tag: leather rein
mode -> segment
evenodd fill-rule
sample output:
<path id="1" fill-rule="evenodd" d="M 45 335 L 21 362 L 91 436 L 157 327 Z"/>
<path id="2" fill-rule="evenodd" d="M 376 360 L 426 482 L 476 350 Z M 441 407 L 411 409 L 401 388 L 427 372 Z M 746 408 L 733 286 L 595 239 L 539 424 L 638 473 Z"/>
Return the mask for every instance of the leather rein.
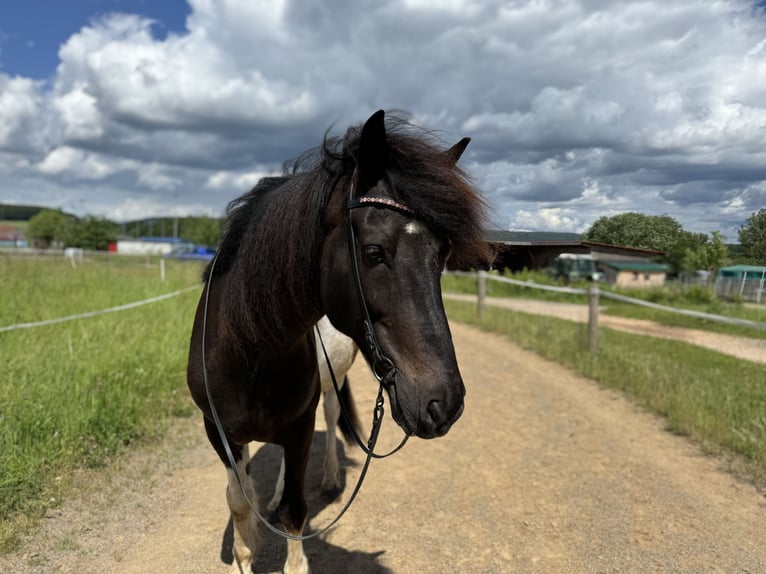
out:
<path id="1" fill-rule="evenodd" d="M 366 446 L 358 434 L 348 413 L 326 349 L 319 330 L 315 327 L 341 409 L 341 412 L 357 443 L 366 455 L 366 459 L 355 487 L 345 505 L 336 517 L 326 527 L 306 535 L 297 536 L 276 528 L 262 515 L 248 495 L 213 400 L 208 381 L 206 362 L 206 337 L 210 287 L 218 254 L 213 258 L 205 287 L 205 292 L 201 342 L 202 349 L 201 357 L 204 385 L 212 417 L 225 450 L 226 456 L 243 496 L 257 518 L 271 531 L 279 536 L 289 540 L 301 541 L 310 539 L 325 533 L 335 525 L 351 506 L 362 485 L 372 458 L 385 458 L 399 451 L 408 440 L 409 435 L 405 435 L 400 444 L 387 454 L 381 455 L 374 453 L 384 412 L 383 389 L 395 385 L 397 370 L 392 360 L 385 355 L 374 333 L 373 325 L 365 299 L 356 253 L 356 239 L 349 213 L 348 222 L 348 232 L 349 250 L 357 294 L 364 314 L 363 321 L 364 336 L 371 356 L 370 368 L 379 385 L 369 439 Z M 349 212 L 354 209 L 368 207 L 390 209 L 414 217 L 414 212 L 404 205 L 386 197 L 370 196 L 353 197 L 354 185 L 353 176 L 349 189 L 349 198 L 346 207 Z"/>

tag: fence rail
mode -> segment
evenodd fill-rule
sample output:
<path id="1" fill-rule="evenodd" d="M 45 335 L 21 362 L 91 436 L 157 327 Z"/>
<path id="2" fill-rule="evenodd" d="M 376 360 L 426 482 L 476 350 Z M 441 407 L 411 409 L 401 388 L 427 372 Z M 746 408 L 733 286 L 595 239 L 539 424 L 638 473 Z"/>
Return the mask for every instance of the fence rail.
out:
<path id="1" fill-rule="evenodd" d="M 766 330 L 766 323 L 677 308 L 651 302 L 600 289 L 597 284 L 591 284 L 588 289 L 544 285 L 529 281 L 525 281 L 489 274 L 484 270 L 477 273 L 451 272 L 447 273 L 452 275 L 473 277 L 477 278 L 477 315 L 482 316 L 484 310 L 488 280 L 515 285 L 525 288 L 588 296 L 589 316 L 589 347 L 592 352 L 597 352 L 598 346 L 598 310 L 600 297 L 661 310 L 682 315 L 725 324 L 743 326 L 756 329 Z"/>
<path id="2" fill-rule="evenodd" d="M 34 322 L 21 323 L 0 327 L 0 332 L 32 328 L 87 318 L 115 312 L 127 310 L 168 299 L 177 296 L 195 289 L 200 289 L 200 285 L 195 285 L 183 289 L 142 300 L 112 307 L 88 312 L 51 319 Z"/>

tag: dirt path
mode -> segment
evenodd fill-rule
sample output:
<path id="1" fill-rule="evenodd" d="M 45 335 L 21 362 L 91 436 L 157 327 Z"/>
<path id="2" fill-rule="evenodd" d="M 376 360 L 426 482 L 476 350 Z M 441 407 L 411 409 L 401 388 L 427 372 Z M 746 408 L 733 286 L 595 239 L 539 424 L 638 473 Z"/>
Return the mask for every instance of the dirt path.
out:
<path id="1" fill-rule="evenodd" d="M 332 532 L 305 545 L 314 573 L 458 573 L 766 572 L 766 499 L 755 488 L 734 478 L 683 438 L 664 432 L 662 422 L 614 394 L 496 336 L 457 323 L 452 329 L 468 391 L 465 414 L 446 437 L 433 441 L 411 440 L 402 452 L 387 460 L 374 462 L 356 504 Z M 69 500 L 46 520 L 41 532 L 16 555 L 0 559 L 0 572 L 227 573 L 227 520 L 223 470 L 207 445 L 198 422 L 181 421 L 172 440 L 159 450 L 131 455 L 99 483 L 89 476 L 80 498 Z M 341 504 L 322 505 L 315 495 L 321 476 L 320 448 L 314 448 L 309 473 L 311 525 L 319 528 L 334 516 Z M 358 362 L 350 372 L 354 392 L 365 421 L 369 419 L 375 389 L 366 367 Z M 262 499 L 267 495 L 278 467 L 278 452 L 269 446 L 256 451 L 256 467 L 263 478 Z M 284 558 L 284 544 L 266 534 L 264 555 L 257 572 L 278 571 Z M 347 449 L 348 484 L 354 484 L 362 457 L 357 449 Z M 381 439 L 383 449 L 401 437 L 388 418 Z M 314 447 L 322 444 L 319 432 Z"/>
<path id="2" fill-rule="evenodd" d="M 651 321 L 612 316 L 599 313 L 599 325 L 617 330 L 668 339 L 680 340 L 753 362 L 766 363 L 766 339 L 748 338 L 715 333 L 702 330 L 667 326 Z M 552 316 L 573 321 L 586 323 L 588 319 L 588 305 L 551 302 L 530 299 L 486 297 L 487 305 L 497 306 L 527 313 Z M 445 294 L 443 297 L 458 300 L 476 302 L 476 297 L 471 295 Z"/>

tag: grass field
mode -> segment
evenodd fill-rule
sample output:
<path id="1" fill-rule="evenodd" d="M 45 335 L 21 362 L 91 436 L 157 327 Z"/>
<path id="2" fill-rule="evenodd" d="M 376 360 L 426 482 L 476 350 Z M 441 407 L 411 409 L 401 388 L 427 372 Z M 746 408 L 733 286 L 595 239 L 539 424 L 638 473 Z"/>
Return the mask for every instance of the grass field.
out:
<path id="1" fill-rule="evenodd" d="M 0 548 L 7 550 L 15 546 L 19 535 L 58 499 L 68 473 L 75 468 L 101 466 L 135 442 L 157 439 L 173 416 L 186 416 L 192 412 L 185 386 L 185 364 L 192 317 L 200 293 L 196 289 L 179 296 L 131 310 L 42 327 L 0 333 L 0 358 L 3 364 L 0 385 Z M 87 260 L 74 269 L 62 258 L 12 258 L 0 255 L 0 269 L 4 290 L 0 312 L 0 326 L 66 316 L 132 302 L 198 284 L 201 268 L 198 264 L 167 263 L 167 281 L 161 283 L 158 266 L 125 261 L 117 265 Z"/>

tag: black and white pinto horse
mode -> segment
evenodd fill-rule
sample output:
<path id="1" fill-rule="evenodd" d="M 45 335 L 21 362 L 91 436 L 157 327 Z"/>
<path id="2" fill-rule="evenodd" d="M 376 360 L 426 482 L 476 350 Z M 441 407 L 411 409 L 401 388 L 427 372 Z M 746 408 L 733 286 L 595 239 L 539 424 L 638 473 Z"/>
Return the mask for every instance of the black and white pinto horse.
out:
<path id="1" fill-rule="evenodd" d="M 323 146 L 299 158 L 282 177 L 265 179 L 231 206 L 217 255 L 206 271 L 206 285 L 193 323 L 187 375 L 191 395 L 203 414 L 208 438 L 227 469 L 227 499 L 234 526 L 234 557 L 248 572 L 258 548 L 254 487 L 248 473 L 249 441 L 281 444 L 284 452 L 284 491 L 276 511 L 285 532 L 292 537 L 302 535 L 307 518 L 304 478 L 321 390 L 313 325 L 326 313 L 334 326 L 354 340 L 390 399 L 392 417 L 406 434 L 428 439 L 444 435 L 463 412 L 465 392 L 442 302 L 440 276 L 448 257 L 474 262 L 487 254 L 483 236 L 486 207 L 479 193 L 456 163 L 468 143 L 467 137 L 448 150 L 440 147 L 432 135 L 378 111 L 359 127 L 350 128 L 343 138 L 326 138 Z M 288 539 L 285 573 L 309 572 L 301 539 Z"/>

